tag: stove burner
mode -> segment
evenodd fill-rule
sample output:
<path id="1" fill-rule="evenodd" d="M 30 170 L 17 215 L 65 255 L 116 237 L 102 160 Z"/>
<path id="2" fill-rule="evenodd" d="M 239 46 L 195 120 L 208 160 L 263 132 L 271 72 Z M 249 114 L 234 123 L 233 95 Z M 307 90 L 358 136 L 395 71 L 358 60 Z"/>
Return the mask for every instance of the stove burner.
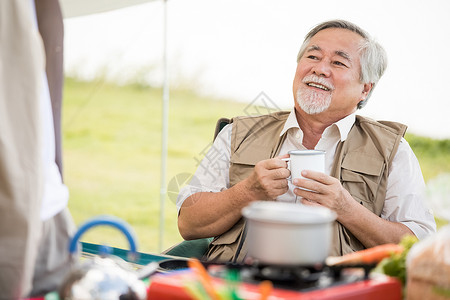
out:
<path id="1" fill-rule="evenodd" d="M 284 285 L 307 286 L 316 283 L 319 279 L 322 273 L 322 270 L 314 267 L 296 267 L 274 266 L 261 266 L 257 265 L 252 267 L 248 269 L 248 275 L 257 280 L 269 280 L 276 284 Z"/>
<path id="2" fill-rule="evenodd" d="M 258 283 L 264 280 L 270 280 L 275 287 L 292 290 L 301 291 L 308 291 L 360 281 L 368 279 L 369 272 L 375 265 L 352 265 L 328 266 L 320 264 L 311 266 L 284 266 L 266 265 L 255 263 L 253 264 L 226 264 L 225 269 L 238 271 L 240 278 L 243 282 L 254 283 Z M 222 277 L 219 273 L 214 276 Z"/>

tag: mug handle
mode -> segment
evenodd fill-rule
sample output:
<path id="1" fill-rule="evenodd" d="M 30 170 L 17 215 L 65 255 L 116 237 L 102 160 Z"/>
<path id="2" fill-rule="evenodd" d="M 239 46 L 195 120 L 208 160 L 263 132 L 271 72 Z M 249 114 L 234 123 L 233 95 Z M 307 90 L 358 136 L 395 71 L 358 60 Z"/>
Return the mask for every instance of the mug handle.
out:
<path id="1" fill-rule="evenodd" d="M 290 157 L 288 158 L 281 158 L 281 160 L 286 161 L 288 165 L 288 168 L 287 166 L 288 170 L 290 170 L 291 172 L 290 165 L 291 158 Z M 292 179 L 290 175 L 287 179 L 287 180 L 291 182 Z"/>

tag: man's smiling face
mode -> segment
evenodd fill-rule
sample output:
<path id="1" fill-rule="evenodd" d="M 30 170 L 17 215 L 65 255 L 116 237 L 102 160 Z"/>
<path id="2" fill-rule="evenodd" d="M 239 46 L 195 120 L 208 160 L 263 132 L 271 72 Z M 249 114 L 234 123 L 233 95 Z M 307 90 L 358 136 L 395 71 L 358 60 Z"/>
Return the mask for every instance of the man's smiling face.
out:
<path id="1" fill-rule="evenodd" d="M 297 110 L 300 109 L 309 114 L 319 114 L 323 112 L 331 115 L 331 117 L 339 119 L 348 115 L 355 111 L 358 103 L 367 96 L 371 86 L 370 84 L 363 84 L 360 80 L 360 62 L 358 49 L 363 39 L 360 35 L 349 30 L 336 28 L 329 28 L 319 32 L 311 38 L 305 52 L 299 60 L 293 84 L 293 91 L 296 101 L 295 105 Z"/>

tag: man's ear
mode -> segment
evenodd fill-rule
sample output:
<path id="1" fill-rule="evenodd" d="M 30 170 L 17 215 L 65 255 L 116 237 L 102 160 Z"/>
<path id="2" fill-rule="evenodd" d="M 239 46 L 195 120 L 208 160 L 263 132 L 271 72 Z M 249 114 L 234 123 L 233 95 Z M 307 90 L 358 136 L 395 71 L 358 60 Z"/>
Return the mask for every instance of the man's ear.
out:
<path id="1" fill-rule="evenodd" d="M 369 94 L 372 89 L 374 84 L 372 83 L 366 83 L 365 85 L 364 83 L 362 94 L 362 99 L 360 100 L 365 100 Z"/>

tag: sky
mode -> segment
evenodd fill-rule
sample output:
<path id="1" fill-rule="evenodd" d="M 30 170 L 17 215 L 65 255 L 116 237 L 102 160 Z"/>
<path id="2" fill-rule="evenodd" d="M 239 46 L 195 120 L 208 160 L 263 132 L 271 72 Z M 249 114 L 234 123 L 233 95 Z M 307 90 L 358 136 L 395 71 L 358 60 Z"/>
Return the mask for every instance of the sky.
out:
<path id="1" fill-rule="evenodd" d="M 262 92 L 280 108 L 287 109 L 293 107 L 292 83 L 296 67 L 296 55 L 306 33 L 318 23 L 331 19 L 345 19 L 355 23 L 367 31 L 386 49 L 388 56 L 388 68 L 375 89 L 366 107 L 357 113 L 377 119 L 402 122 L 409 126 L 409 132 L 436 138 L 450 138 L 450 97 L 447 90 L 450 77 L 450 20 L 448 16 L 450 1 L 445 0 L 409 1 L 403 0 L 389 1 L 333 0 L 311 1 L 289 0 L 169 0 L 167 6 L 167 50 L 170 87 L 188 86 L 204 94 L 225 97 L 240 101 L 251 102 Z M 94 15 L 65 19 L 65 70 L 68 75 L 74 75 L 89 79 L 97 75 L 103 75 L 119 82 L 134 80 L 146 81 L 156 85 L 162 85 L 163 76 L 164 6 L 162 1 L 154 1 L 144 4 Z"/>

